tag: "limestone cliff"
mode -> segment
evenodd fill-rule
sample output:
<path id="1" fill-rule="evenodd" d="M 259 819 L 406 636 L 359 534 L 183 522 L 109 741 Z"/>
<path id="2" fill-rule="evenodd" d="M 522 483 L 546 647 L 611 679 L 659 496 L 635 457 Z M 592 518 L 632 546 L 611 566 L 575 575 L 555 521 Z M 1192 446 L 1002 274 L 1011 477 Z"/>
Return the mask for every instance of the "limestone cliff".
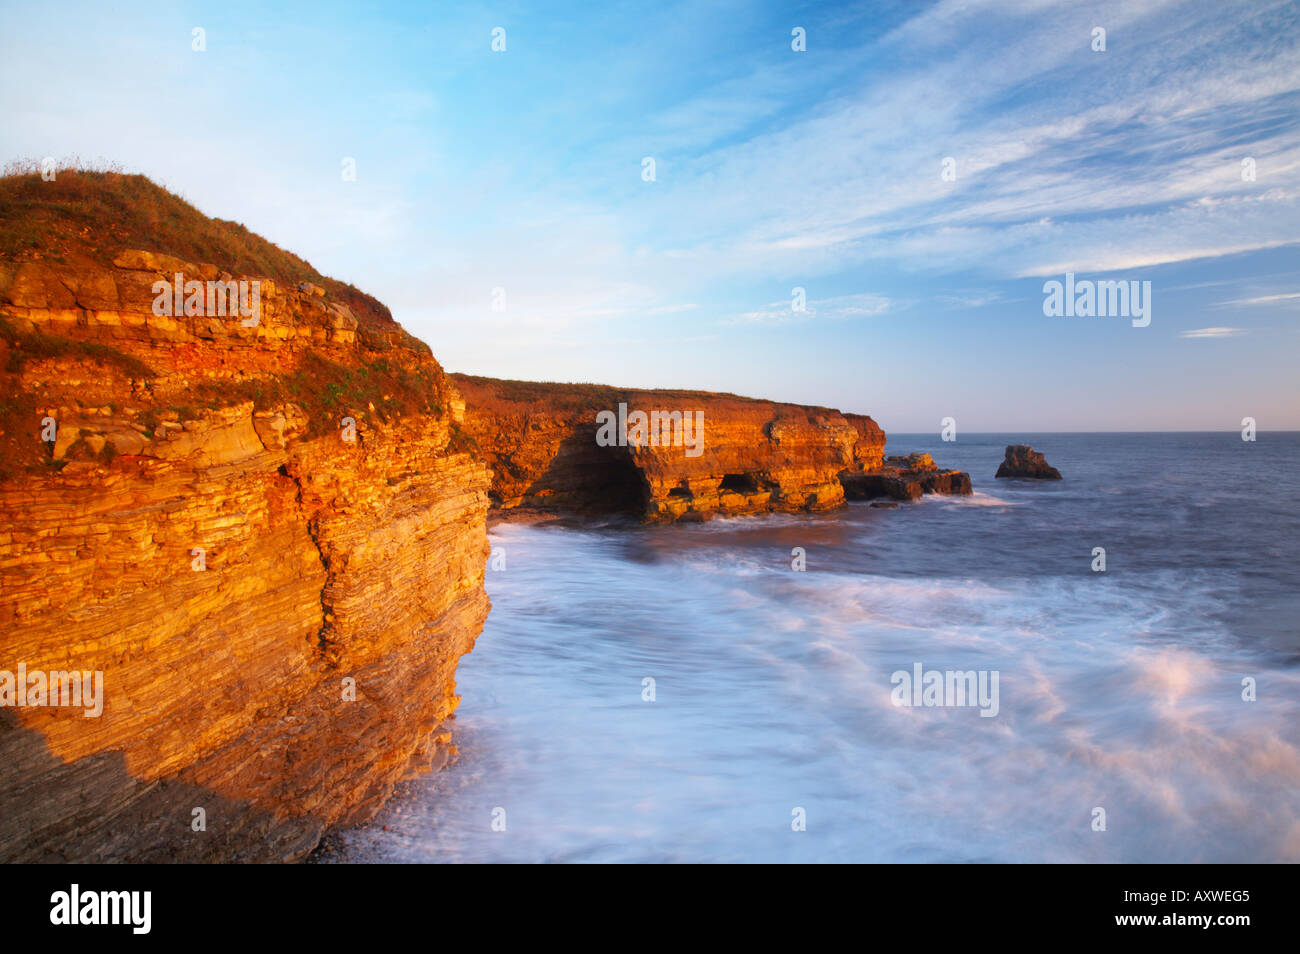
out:
<path id="1" fill-rule="evenodd" d="M 884 461 L 885 435 L 869 417 L 706 392 L 629 390 L 453 377 L 375 301 L 235 224 L 208 218 L 139 176 L 60 172 L 55 182 L 33 175 L 0 177 L 0 861 L 292 861 L 311 851 L 325 829 L 370 818 L 401 779 L 449 760 L 457 660 L 472 647 L 490 608 L 483 586 L 488 506 L 630 511 L 650 520 L 706 519 L 716 513 L 824 510 L 855 496 L 956 492 L 931 463 Z M 13 680 L 24 673 L 103 673 L 102 712 L 59 702 Z M 598 414 L 653 414 L 654 433 L 599 428 Z"/>
<path id="2" fill-rule="evenodd" d="M 488 473 L 480 460 L 449 447 L 459 398 L 427 348 L 404 333 L 378 304 L 301 266 L 301 284 L 283 280 L 295 264 L 264 251 L 281 275 L 235 272 L 231 261 L 188 262 L 153 249 L 115 249 L 113 236 L 71 234 L 64 244 L 0 262 L 0 446 L 0 670 L 104 672 L 103 715 L 88 718 L 77 707 L 0 707 L 0 860 L 282 860 L 305 855 L 327 827 L 371 816 L 399 780 L 448 759 L 456 660 L 471 648 L 489 609 L 483 582 Z M 190 279 L 260 280 L 260 316 L 159 315 L 152 286 L 179 273 Z M 49 217 L 61 212 L 55 199 L 39 207 Z"/>
<path id="3" fill-rule="evenodd" d="M 970 493 L 969 477 L 957 471 L 941 471 L 924 455 L 929 471 L 922 473 L 884 460 L 885 434 L 870 417 L 821 408 L 772 402 L 710 392 L 624 389 L 593 385 L 546 384 L 451 375 L 467 401 L 462 435 L 492 467 L 492 504 L 502 512 L 517 508 L 556 510 L 622 509 L 651 521 L 702 520 L 714 515 L 827 510 L 842 505 L 847 497 L 888 496 L 911 500 L 922 493 Z M 612 432 L 630 439 L 611 442 L 601 431 L 601 414 L 617 420 Z M 638 410 L 650 422 L 644 434 L 635 434 L 629 422 Z M 699 422 L 695 431 L 678 427 L 679 419 Z"/>

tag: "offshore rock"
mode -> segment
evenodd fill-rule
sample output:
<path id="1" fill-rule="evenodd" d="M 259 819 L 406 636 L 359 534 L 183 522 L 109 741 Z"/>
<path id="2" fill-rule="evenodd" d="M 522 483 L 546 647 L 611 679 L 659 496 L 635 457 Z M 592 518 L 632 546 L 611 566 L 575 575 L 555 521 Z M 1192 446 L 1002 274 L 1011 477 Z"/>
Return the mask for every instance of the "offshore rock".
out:
<path id="1" fill-rule="evenodd" d="M 1007 445 L 1005 452 L 1005 456 L 996 473 L 995 478 L 1052 479 L 1062 479 L 1060 472 L 1055 468 L 1047 464 L 1043 455 L 1028 445 Z"/>
<path id="2" fill-rule="evenodd" d="M 869 499 L 883 497 L 895 500 L 916 500 L 925 494 L 972 495 L 972 487 L 969 475 L 963 471 L 939 469 L 928 453 L 914 453 L 907 456 L 890 456 L 878 467 L 867 471 L 842 473 L 841 477 L 848 499 Z"/>

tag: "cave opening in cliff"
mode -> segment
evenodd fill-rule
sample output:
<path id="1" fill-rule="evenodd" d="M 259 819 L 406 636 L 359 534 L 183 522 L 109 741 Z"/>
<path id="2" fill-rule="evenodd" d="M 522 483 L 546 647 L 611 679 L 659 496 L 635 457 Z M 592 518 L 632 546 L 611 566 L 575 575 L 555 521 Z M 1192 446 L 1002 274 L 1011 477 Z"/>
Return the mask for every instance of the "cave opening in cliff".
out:
<path id="1" fill-rule="evenodd" d="M 760 488 L 756 479 L 752 475 L 740 473 L 742 474 L 725 474 L 719 485 L 719 491 L 727 491 L 740 494 L 751 495 L 759 492 Z"/>
<path id="2" fill-rule="evenodd" d="M 591 499 L 599 509 L 607 509 L 611 511 L 639 514 L 644 512 L 650 497 L 649 484 L 625 448 L 612 447 L 605 449 L 611 453 L 605 454 L 597 473 L 598 486 L 592 489 Z"/>

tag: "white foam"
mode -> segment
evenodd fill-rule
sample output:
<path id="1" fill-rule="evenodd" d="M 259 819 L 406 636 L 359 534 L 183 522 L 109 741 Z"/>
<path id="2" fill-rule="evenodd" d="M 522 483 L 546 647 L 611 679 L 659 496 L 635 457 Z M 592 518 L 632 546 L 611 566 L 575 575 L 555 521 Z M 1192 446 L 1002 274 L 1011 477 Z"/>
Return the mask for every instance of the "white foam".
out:
<path id="1" fill-rule="evenodd" d="M 407 860 L 946 861 L 1300 861 L 1300 678 L 1250 655 L 1217 622 L 1216 571 L 1179 568 L 1145 573 L 1139 584 L 1088 574 L 989 580 L 834 571 L 810 534 L 808 573 L 790 571 L 788 525 L 723 541 L 665 528 L 623 535 L 517 525 L 492 534 L 510 552 L 510 571 L 492 575 L 494 607 L 478 649 L 459 664 L 461 763 L 417 783 L 373 824 L 346 837 L 351 856 Z M 898 708 L 890 700 L 890 674 L 918 662 L 928 669 L 999 670 L 1000 714 L 984 720 L 971 708 Z M 808 838 L 788 836 L 792 805 L 809 807 Z M 498 804 L 509 810 L 510 838 L 490 833 L 487 820 Z M 1089 828 L 1094 805 L 1106 808 L 1110 829 L 1104 836 Z M 1242 676 L 1258 677 L 1260 702 L 1240 699 Z M 978 494 L 954 505 L 1017 506 L 992 495 Z M 843 535 L 867 550 L 870 532 L 848 525 Z M 645 676 L 656 678 L 656 702 L 641 700 Z"/>
<path id="2" fill-rule="evenodd" d="M 980 491 L 974 491 L 971 495 L 965 496 L 958 495 L 950 496 L 944 496 L 942 499 L 966 506 L 985 507 L 1005 507 L 1022 506 L 1029 501 L 1011 501 Z"/>

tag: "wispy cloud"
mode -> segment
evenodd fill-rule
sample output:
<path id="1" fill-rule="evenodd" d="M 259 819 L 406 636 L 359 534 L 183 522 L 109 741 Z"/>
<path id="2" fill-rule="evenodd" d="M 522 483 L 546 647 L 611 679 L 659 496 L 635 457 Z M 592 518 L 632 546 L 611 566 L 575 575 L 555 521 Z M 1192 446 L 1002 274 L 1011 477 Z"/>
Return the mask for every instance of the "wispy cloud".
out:
<path id="1" fill-rule="evenodd" d="M 1235 305 L 1255 306 L 1275 304 L 1288 301 L 1300 300 L 1300 293 L 1284 293 L 1279 294 L 1242 299 L 1231 300 L 1217 303 L 1224 306 Z"/>
<path id="2" fill-rule="evenodd" d="M 822 299 L 805 301 L 803 310 L 795 310 L 793 298 L 769 303 L 759 309 L 734 315 L 721 319 L 720 324 L 784 324 L 816 320 L 841 321 L 879 316 L 897 307 L 897 303 L 884 296 L 872 294 L 854 294 Z"/>
<path id="3" fill-rule="evenodd" d="M 1244 333 L 1243 329 L 1230 327 L 1210 327 L 1206 328 L 1186 330 L 1180 332 L 1179 337 L 1184 338 L 1220 338 L 1233 337 Z"/>
<path id="4" fill-rule="evenodd" d="M 1104 325 L 1038 324 L 1037 283 L 1059 274 L 1152 278 L 1165 305 L 1187 338 L 1243 337 L 1263 369 L 1294 358 L 1251 319 L 1295 307 L 1293 253 L 1300 244 L 1300 7 L 1290 0 L 1094 0 L 1084 5 L 1048 0 L 881 0 L 801 7 L 808 51 L 792 52 L 786 9 L 665 1 L 650 9 L 527 0 L 509 6 L 510 51 L 493 55 L 488 34 L 497 21 L 470 7 L 395 4 L 380 18 L 325 0 L 312 18 L 230 5 L 207 12 L 208 52 L 190 50 L 193 16 L 127 0 L 108 6 L 73 0 L 56 31 L 35 0 L 10 0 L 0 12 L 0 154 L 105 156 L 164 181 L 209 213 L 235 219 L 383 299 L 451 367 L 509 376 L 649 382 L 680 372 L 682 383 L 764 394 L 776 369 L 803 361 L 805 398 L 895 412 L 921 427 L 1001 394 L 1009 361 L 1042 374 L 1038 394 L 1078 389 L 1057 404 L 1055 425 L 1093 426 L 1098 369 L 1130 366 L 1099 348 Z M 1193 407 L 1222 404 L 1223 393 L 1167 375 L 1155 360 L 1150 374 L 1111 380 L 1116 426 L 1131 427 L 1131 407 L 1170 399 L 1162 418 L 1192 424 Z M 946 387 L 922 412 L 901 368 L 930 361 Z M 1265 375 L 1279 408 L 1300 407 L 1285 373 Z M 856 355 L 877 348 L 879 373 L 864 384 Z M 159 125 L 158 116 L 220 116 L 229 120 Z M 793 312 L 787 291 L 805 286 L 809 310 Z M 357 158 L 357 181 L 340 182 L 339 161 Z M 1137 349 L 1168 338 L 1131 333 L 1123 345 Z M 1106 52 L 1090 48 L 1096 25 L 1107 28 Z M 645 156 L 657 160 L 654 182 L 641 178 Z M 494 288 L 506 290 L 506 311 L 493 311 Z M 237 116 L 278 116 L 274 124 L 236 121 Z M 955 181 L 940 176 L 947 157 L 955 160 Z"/>

